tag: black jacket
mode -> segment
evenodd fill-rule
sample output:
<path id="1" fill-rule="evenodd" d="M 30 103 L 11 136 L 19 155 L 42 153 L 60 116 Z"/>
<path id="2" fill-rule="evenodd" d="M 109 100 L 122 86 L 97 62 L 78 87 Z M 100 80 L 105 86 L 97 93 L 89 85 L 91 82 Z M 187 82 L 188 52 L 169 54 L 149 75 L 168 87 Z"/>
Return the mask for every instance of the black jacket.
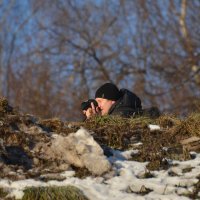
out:
<path id="1" fill-rule="evenodd" d="M 120 99 L 115 102 L 115 104 L 113 104 L 108 113 L 110 115 L 119 115 L 123 117 L 130 117 L 141 113 L 142 111 L 142 107 L 140 98 L 130 91 L 126 89 L 121 89 L 120 91 L 121 95 Z"/>

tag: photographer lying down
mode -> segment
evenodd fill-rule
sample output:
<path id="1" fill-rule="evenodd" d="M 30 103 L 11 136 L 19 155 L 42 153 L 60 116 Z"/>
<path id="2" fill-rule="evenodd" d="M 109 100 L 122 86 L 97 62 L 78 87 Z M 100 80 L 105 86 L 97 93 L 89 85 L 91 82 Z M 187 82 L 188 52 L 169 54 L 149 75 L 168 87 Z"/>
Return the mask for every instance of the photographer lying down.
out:
<path id="1" fill-rule="evenodd" d="M 119 115 L 123 117 L 129 117 L 140 114 L 142 111 L 141 101 L 140 98 L 130 91 L 126 89 L 118 89 L 117 86 L 112 83 L 106 83 L 97 89 L 97 90 L 95 94 L 95 99 L 89 99 L 88 101 L 82 102 L 81 107 L 83 111 L 83 113 L 86 117 L 86 119 L 88 119 L 93 116 L 98 115 L 102 116 L 107 115 Z"/>

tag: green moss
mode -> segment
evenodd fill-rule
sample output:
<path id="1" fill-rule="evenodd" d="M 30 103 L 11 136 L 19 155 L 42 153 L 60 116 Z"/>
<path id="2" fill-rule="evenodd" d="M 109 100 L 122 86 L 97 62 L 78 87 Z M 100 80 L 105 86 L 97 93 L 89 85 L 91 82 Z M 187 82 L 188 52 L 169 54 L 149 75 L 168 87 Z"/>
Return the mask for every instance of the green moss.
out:
<path id="1" fill-rule="evenodd" d="M 53 187 L 43 187 L 33 188 L 35 187 L 25 189 L 24 191 L 24 195 L 22 199 L 23 200 L 62 200 L 88 200 L 88 198 L 84 195 L 82 191 L 77 188 L 73 186 L 69 186 L 55 187 L 51 186 Z"/>

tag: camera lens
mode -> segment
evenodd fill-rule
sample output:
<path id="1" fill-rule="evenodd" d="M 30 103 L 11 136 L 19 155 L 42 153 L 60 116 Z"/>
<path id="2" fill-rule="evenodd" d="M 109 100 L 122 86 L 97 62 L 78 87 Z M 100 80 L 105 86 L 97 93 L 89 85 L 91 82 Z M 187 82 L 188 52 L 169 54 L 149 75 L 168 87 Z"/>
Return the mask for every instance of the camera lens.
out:
<path id="1" fill-rule="evenodd" d="M 91 103 L 93 103 L 95 107 L 95 109 L 98 105 L 98 104 L 95 99 L 89 99 L 89 100 L 82 102 L 81 107 L 82 110 L 86 110 L 91 107 Z"/>

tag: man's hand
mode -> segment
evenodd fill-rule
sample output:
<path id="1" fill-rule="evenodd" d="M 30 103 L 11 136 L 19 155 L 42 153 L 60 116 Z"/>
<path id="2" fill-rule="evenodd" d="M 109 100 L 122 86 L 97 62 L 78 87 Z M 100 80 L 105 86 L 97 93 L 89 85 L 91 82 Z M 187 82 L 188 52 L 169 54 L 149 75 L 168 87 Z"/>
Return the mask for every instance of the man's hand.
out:
<path id="1" fill-rule="evenodd" d="M 93 101 L 91 104 L 91 107 L 90 107 L 86 110 L 83 111 L 83 113 L 86 117 L 87 119 L 91 118 L 91 117 L 99 114 L 100 112 L 100 108 L 98 107 L 95 108 Z"/>

